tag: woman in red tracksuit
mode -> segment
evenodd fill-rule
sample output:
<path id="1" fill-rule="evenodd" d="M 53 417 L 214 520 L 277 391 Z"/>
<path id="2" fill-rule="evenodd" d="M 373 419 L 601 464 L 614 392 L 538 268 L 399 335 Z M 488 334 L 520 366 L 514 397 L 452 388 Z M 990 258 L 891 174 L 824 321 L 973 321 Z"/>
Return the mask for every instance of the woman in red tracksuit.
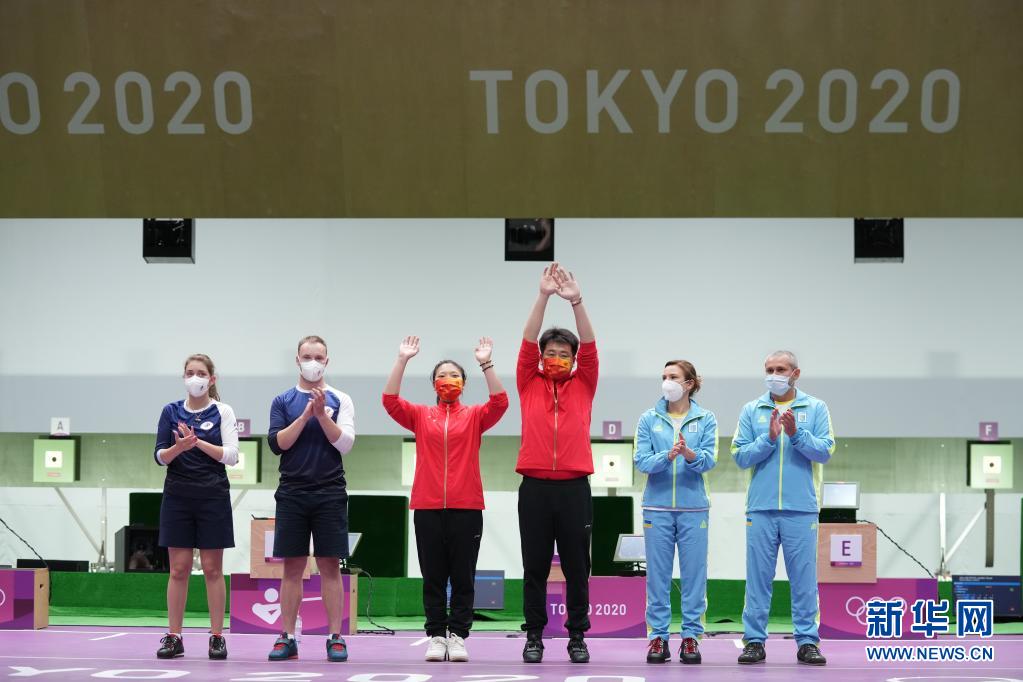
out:
<path id="1" fill-rule="evenodd" d="M 482 532 L 483 489 L 480 473 L 479 454 L 482 433 L 496 424 L 508 408 L 508 397 L 492 366 L 492 339 L 484 337 L 474 351 L 487 382 L 490 398 L 485 404 L 468 406 L 459 401 L 466 374 L 458 363 L 446 359 L 436 365 L 431 376 L 437 396 L 436 405 L 421 405 L 409 403 L 398 395 L 407 362 L 419 352 L 419 337 L 407 337 L 400 345 L 398 357 L 384 390 L 383 403 L 388 413 L 398 424 L 414 433 L 416 438 L 416 465 L 410 504 L 413 514 L 420 566 L 423 579 L 423 599 L 426 618 L 425 629 L 430 640 L 426 654 L 426 661 L 468 661 L 464 640 L 468 637 L 473 618 L 475 572 Z M 450 616 L 446 606 L 446 589 L 449 579 L 451 584 Z"/>

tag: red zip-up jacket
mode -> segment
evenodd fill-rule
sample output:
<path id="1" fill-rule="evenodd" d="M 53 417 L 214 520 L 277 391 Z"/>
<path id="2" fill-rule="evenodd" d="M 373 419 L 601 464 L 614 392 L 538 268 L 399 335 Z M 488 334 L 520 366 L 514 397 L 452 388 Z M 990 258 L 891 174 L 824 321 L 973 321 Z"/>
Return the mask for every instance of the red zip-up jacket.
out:
<path id="1" fill-rule="evenodd" d="M 516 468 L 517 473 L 527 476 L 546 479 L 570 479 L 593 474 L 592 452 L 590 442 L 590 429 L 592 405 L 598 378 L 598 356 L 595 342 L 580 343 L 576 358 L 576 370 L 565 381 L 553 382 L 544 375 L 540 368 L 540 352 L 537 342 L 524 339 L 520 349 L 517 366 L 517 385 L 520 398 L 522 421 L 521 445 Z"/>
<path id="2" fill-rule="evenodd" d="M 482 433 L 495 425 L 507 410 L 509 404 L 507 392 L 490 395 L 485 404 L 467 406 L 458 401 L 451 404 L 441 403 L 434 405 L 413 404 L 394 394 L 383 394 L 383 404 L 387 412 L 398 424 L 414 433 L 416 440 L 416 464 L 409 509 L 468 509 L 481 510 L 485 508 L 479 458 Z"/>

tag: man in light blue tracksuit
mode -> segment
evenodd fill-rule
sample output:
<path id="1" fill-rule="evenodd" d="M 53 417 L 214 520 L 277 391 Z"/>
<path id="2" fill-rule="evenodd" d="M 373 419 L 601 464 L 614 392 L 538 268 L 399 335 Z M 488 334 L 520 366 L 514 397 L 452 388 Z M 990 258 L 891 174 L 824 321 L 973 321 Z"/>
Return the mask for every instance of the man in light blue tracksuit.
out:
<path id="1" fill-rule="evenodd" d="M 684 361 L 671 361 L 664 367 L 662 389 L 664 398 L 641 416 L 637 426 L 634 462 L 638 470 L 648 475 L 643 501 L 645 548 L 647 563 L 647 601 L 646 618 L 649 631 L 648 663 L 662 663 L 670 658 L 668 645 L 671 616 L 671 582 L 677 546 L 681 581 L 682 642 L 678 656 L 683 663 L 701 663 L 698 640 L 703 633 L 702 618 L 706 610 L 709 496 L 704 474 L 716 465 L 718 430 L 716 416 L 689 398 L 700 389 L 700 379 L 691 363 Z"/>
<path id="2" fill-rule="evenodd" d="M 764 647 L 779 544 L 783 548 L 786 571 L 791 585 L 791 610 L 799 663 L 823 666 L 827 661 L 818 648 L 819 603 L 816 571 L 817 551 L 817 528 L 823 464 L 829 461 L 834 451 L 835 441 L 829 411 L 825 403 L 794 388 L 800 373 L 795 355 L 787 351 L 776 351 L 765 362 L 767 393 L 743 407 L 730 450 L 737 464 L 749 473 L 746 509 L 746 591 L 743 618 L 745 648 L 737 661 L 745 664 L 762 662 L 767 658 Z"/>

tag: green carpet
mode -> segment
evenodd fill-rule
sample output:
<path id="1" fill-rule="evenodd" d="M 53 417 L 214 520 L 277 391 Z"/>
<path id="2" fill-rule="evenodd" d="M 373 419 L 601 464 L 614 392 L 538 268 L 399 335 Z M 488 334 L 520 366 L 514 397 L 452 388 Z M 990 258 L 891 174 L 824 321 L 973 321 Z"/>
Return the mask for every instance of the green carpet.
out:
<path id="1" fill-rule="evenodd" d="M 87 611 L 102 609 L 136 609 L 146 611 L 163 611 L 165 607 L 167 575 L 136 573 L 72 573 L 54 572 L 51 577 L 52 592 L 51 607 L 78 607 Z M 422 580 L 417 578 L 378 578 L 371 580 L 361 575 L 358 586 L 360 619 L 365 613 L 368 604 L 374 618 L 415 616 L 422 617 Z M 733 619 L 743 610 L 744 582 L 732 580 L 709 580 L 707 620 Z M 505 583 L 505 610 L 481 612 L 490 620 L 521 621 L 522 579 L 507 579 Z M 205 584 L 202 576 L 192 575 L 190 581 L 186 612 L 203 612 L 206 604 Z M 788 582 L 775 581 L 771 617 L 788 617 L 790 595 Z M 673 615 L 678 618 L 678 581 L 674 581 Z M 230 580 L 228 576 L 228 594 L 230 590 Z"/>
<path id="2" fill-rule="evenodd" d="M 54 625 L 160 626 L 166 623 L 166 574 L 112 573 L 97 574 L 54 572 L 51 577 L 52 592 L 51 596 L 50 623 Z M 379 624 L 396 630 L 417 631 L 422 628 L 422 580 L 414 578 L 377 578 L 372 581 L 362 575 L 359 580 L 359 624 L 364 629 L 373 628 L 366 616 L 368 606 L 373 619 Z M 744 580 L 707 580 L 708 606 L 706 617 L 707 632 L 736 632 L 741 630 L 741 615 L 744 598 Z M 516 631 L 522 623 L 522 579 L 507 579 L 505 583 L 505 610 L 477 612 L 474 628 L 481 631 Z M 193 575 L 190 581 L 185 620 L 187 627 L 208 627 L 205 584 L 202 576 Z M 779 633 L 790 632 L 792 628 L 789 611 L 790 590 L 787 582 L 777 580 L 774 585 L 769 631 Z M 996 623 L 996 634 L 1023 634 L 1023 623 Z M 677 631 L 680 620 L 678 608 L 678 581 L 673 581 L 673 631 Z M 939 598 L 951 600 L 951 584 L 943 581 L 939 586 Z"/>

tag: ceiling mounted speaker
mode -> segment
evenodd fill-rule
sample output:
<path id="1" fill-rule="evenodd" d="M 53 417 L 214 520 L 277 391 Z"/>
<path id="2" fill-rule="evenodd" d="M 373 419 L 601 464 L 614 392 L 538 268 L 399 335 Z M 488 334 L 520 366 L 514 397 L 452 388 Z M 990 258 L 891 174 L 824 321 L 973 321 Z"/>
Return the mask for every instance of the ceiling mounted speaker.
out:
<path id="1" fill-rule="evenodd" d="M 854 262 L 858 263 L 867 262 L 904 262 L 904 220 L 900 218 L 855 218 L 854 223 Z"/>
<path id="2" fill-rule="evenodd" d="M 507 218 L 505 222 L 505 261 L 537 261 L 550 262 L 554 260 L 554 218 L 521 218 L 517 219 Z"/>
<path id="3" fill-rule="evenodd" d="M 194 244 L 195 219 L 159 218 L 143 220 L 143 258 L 148 263 L 195 263 Z"/>

